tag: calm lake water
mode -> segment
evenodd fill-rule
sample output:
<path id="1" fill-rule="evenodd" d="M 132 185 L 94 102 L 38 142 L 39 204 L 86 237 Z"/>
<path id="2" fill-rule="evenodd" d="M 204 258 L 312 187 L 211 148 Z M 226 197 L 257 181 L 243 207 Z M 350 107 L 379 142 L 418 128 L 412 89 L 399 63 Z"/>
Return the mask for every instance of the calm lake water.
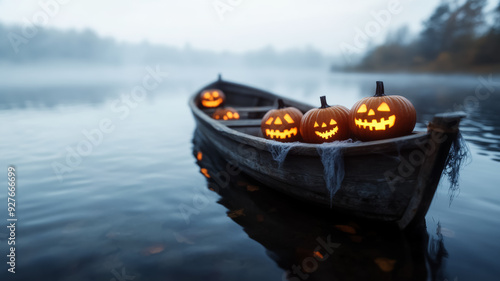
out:
<path id="1" fill-rule="evenodd" d="M 291 271 L 290 280 L 497 280 L 500 275 L 500 176 L 500 77 L 494 75 L 492 84 L 487 76 L 458 76 L 387 74 L 345 74 L 314 70 L 259 70 L 223 69 L 224 79 L 251 85 L 316 105 L 320 95 L 327 95 L 330 104 L 342 104 L 350 108 L 358 99 L 373 94 L 376 80 L 384 80 L 387 94 L 402 94 L 412 101 L 418 112 L 418 128 L 422 129 L 435 113 L 463 109 L 469 114 L 460 127 L 473 157 L 461 172 L 460 189 L 450 202 L 449 182 L 443 177 L 426 218 L 426 227 L 409 233 L 360 225 L 347 217 L 327 218 L 322 212 L 273 192 L 241 174 L 232 178 L 230 188 L 218 194 L 209 190 L 209 182 L 200 171 L 202 167 L 213 173 L 226 167 L 195 134 L 195 124 L 187 105 L 188 96 L 217 77 L 218 69 L 191 69 L 160 67 L 170 73 L 140 101 L 123 101 L 121 95 L 130 93 L 149 72 L 143 68 L 105 68 L 79 67 L 79 72 L 63 71 L 59 65 L 51 68 L 2 70 L 4 76 L 0 84 L 0 122 L 4 132 L 0 140 L 0 166 L 2 175 L 0 244 L 2 269 L 1 280 L 272 280 L 285 280 L 284 272 Z M 16 206 L 16 274 L 7 273 L 8 236 L 7 221 L 7 168 L 15 164 L 17 181 Z M 195 155 L 203 150 L 205 159 L 198 164 Z M 329 247 L 316 254 L 315 249 L 325 243 L 331 243 Z M 324 261 L 312 262 L 312 255 L 321 255 Z M 297 267 L 305 265 L 310 272 L 296 271 Z M 83 144 L 89 134 L 95 143 Z"/>

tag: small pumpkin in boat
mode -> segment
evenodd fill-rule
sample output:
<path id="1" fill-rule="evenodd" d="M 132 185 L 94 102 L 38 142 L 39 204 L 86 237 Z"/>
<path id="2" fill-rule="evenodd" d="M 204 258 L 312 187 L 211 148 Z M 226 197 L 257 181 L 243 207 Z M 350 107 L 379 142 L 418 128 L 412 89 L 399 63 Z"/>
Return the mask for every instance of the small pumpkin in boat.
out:
<path id="1" fill-rule="evenodd" d="M 397 95 L 385 95 L 384 90 L 384 86 L 382 81 L 377 81 L 376 94 L 372 97 L 366 97 L 355 103 L 350 112 L 349 123 L 354 136 L 360 140 L 365 141 L 370 141 L 398 137 L 410 134 L 414 129 L 416 122 L 416 110 L 410 101 L 404 97 Z"/>
<path id="2" fill-rule="evenodd" d="M 303 115 L 301 111 L 296 108 L 292 107 L 286 107 L 282 99 L 278 99 L 278 108 L 268 111 L 264 116 L 261 122 L 261 129 L 263 134 L 265 138 L 274 140 L 282 142 L 292 142 L 300 140 L 300 126 L 301 120 Z"/>
<path id="3" fill-rule="evenodd" d="M 240 117 L 239 113 L 233 108 L 231 107 L 226 107 L 224 108 L 220 108 L 216 109 L 216 110 L 212 116 L 213 119 L 220 120 L 226 120 L 239 119 Z"/>
<path id="4" fill-rule="evenodd" d="M 204 90 L 200 95 L 200 101 L 202 106 L 206 108 L 215 108 L 221 106 L 222 106 L 225 101 L 225 96 L 224 94 L 221 90 L 215 89 Z"/>
<path id="5" fill-rule="evenodd" d="M 309 110 L 304 116 L 301 122 L 301 134 L 304 141 L 311 143 L 315 143 L 332 142 L 338 140 L 344 140 L 350 137 L 350 132 L 348 122 L 349 110 L 345 107 L 341 105 L 328 106 L 325 96 L 321 96 L 320 99 L 321 103 L 321 107 Z"/>

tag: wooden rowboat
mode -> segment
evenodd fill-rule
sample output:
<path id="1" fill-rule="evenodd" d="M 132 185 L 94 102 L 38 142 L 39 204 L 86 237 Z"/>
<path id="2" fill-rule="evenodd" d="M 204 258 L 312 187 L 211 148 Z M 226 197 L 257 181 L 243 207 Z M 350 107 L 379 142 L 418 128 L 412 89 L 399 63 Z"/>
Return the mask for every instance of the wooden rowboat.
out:
<path id="1" fill-rule="evenodd" d="M 457 138 L 460 120 L 466 115 L 462 113 L 437 114 L 429 124 L 426 132 L 415 132 L 407 136 L 378 141 L 346 143 L 314 144 L 303 143 L 283 144 L 263 138 L 260 129 L 261 119 L 266 112 L 275 107 L 276 100 L 281 97 L 287 106 L 296 107 L 304 113 L 313 107 L 309 105 L 244 85 L 224 81 L 220 78 L 216 81 L 204 87 L 190 98 L 189 105 L 196 120 L 198 133 L 210 142 L 215 150 L 245 173 L 267 186 L 289 195 L 335 211 L 373 220 L 396 223 L 402 229 L 413 223 L 421 222 L 427 212 L 447 161 L 451 145 Z M 240 120 L 216 120 L 211 117 L 215 110 L 200 108 L 199 94 L 206 89 L 220 89 L 226 94 L 226 105 L 235 108 L 241 116 Z M 276 161 L 272 153 L 275 148 L 290 149 L 283 162 Z M 331 164 L 337 169 L 333 171 L 323 168 Z M 337 191 L 332 194 L 332 186 L 337 186 Z"/>

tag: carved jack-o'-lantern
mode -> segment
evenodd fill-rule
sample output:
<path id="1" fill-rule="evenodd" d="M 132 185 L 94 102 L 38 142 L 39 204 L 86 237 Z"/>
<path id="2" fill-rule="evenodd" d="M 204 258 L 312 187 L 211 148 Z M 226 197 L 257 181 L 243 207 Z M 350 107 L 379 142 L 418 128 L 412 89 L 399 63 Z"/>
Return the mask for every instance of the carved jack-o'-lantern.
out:
<path id="1" fill-rule="evenodd" d="M 402 136 L 411 133 L 416 123 L 416 113 L 415 109 L 410 101 L 404 97 L 395 95 L 387 96 L 384 93 L 384 86 L 382 81 L 377 81 L 377 87 L 375 95 L 372 97 L 363 98 L 354 105 L 351 110 L 349 119 L 351 131 L 359 140 L 366 141 L 377 140 Z"/>
<path id="2" fill-rule="evenodd" d="M 225 100 L 225 96 L 223 92 L 221 90 L 215 89 L 209 89 L 211 90 L 206 90 L 201 93 L 200 96 L 201 105 L 204 107 L 209 108 L 213 108 L 217 107 L 222 106 Z"/>
<path id="3" fill-rule="evenodd" d="M 326 101 L 326 96 L 320 97 L 322 107 L 309 110 L 304 116 L 301 122 L 301 135 L 305 142 L 316 143 L 331 142 L 337 140 L 346 140 L 350 135 L 348 120 L 349 111 L 346 107 L 339 105 L 329 106 Z"/>
<path id="4" fill-rule="evenodd" d="M 278 109 L 273 109 L 267 112 L 264 116 L 261 123 L 261 129 L 263 134 L 265 138 L 270 139 L 282 142 L 291 142 L 300 140 L 300 122 L 303 115 L 297 108 L 291 107 L 285 107 L 284 103 L 282 99 L 278 99 Z"/>
<path id="5" fill-rule="evenodd" d="M 233 108 L 231 107 L 227 107 L 225 108 L 218 108 L 214 113 L 212 117 L 217 120 L 224 120 L 239 119 L 240 117 L 239 113 Z"/>

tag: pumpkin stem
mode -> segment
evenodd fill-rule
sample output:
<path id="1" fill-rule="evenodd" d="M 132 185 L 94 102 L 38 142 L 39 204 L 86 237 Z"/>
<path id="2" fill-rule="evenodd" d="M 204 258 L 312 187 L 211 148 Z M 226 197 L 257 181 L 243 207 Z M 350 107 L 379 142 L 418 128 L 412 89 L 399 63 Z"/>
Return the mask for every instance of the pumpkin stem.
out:
<path id="1" fill-rule="evenodd" d="M 278 99 L 278 109 L 282 109 L 285 108 L 285 105 L 283 100 L 282 99 Z"/>
<path id="2" fill-rule="evenodd" d="M 321 103 L 321 107 L 319 108 L 326 108 L 331 107 L 327 104 L 326 97 L 327 96 L 321 96 L 320 99 Z"/>
<path id="3" fill-rule="evenodd" d="M 376 90 L 375 97 L 385 96 L 384 85 L 382 81 L 376 81 L 376 86 L 377 84 Z"/>

